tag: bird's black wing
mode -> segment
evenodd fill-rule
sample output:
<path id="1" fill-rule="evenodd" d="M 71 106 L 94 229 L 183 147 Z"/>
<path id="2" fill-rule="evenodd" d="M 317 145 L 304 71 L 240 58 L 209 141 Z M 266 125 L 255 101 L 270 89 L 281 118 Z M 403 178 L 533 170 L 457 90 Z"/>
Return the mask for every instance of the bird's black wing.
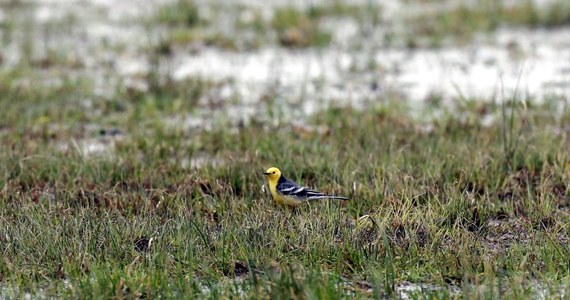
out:
<path id="1" fill-rule="evenodd" d="M 294 182 L 288 179 L 284 179 L 279 182 L 277 186 L 277 190 L 283 195 L 297 198 L 305 200 L 312 200 L 321 199 L 327 197 L 325 194 L 300 186 Z"/>

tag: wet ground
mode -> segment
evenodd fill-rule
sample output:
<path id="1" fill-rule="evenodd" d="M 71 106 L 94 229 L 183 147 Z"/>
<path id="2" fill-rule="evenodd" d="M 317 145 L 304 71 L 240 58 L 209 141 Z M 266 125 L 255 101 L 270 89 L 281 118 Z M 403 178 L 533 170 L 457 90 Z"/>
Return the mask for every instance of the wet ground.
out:
<path id="1" fill-rule="evenodd" d="M 434 100 L 451 105 L 465 99 L 491 101 L 518 96 L 538 101 L 569 98 L 570 90 L 570 27 L 547 29 L 500 27 L 494 32 L 478 33 L 467 43 L 453 43 L 439 47 L 405 46 L 394 33 L 402 32 L 409 17 L 420 12 L 440 10 L 461 2 L 430 2 L 370 1 L 340 2 L 344 4 L 368 6 L 379 11 L 380 20 L 371 22 L 366 14 L 357 17 L 329 16 L 320 21 L 321 27 L 331 33 L 331 43 L 326 47 L 290 48 L 268 43 L 252 41 L 275 39 L 271 34 L 253 32 L 249 29 L 236 29 L 235 24 L 249 24 L 258 19 L 269 23 L 276 10 L 287 5 L 303 8 L 307 3 L 274 1 L 267 4 L 256 1 L 223 2 L 197 1 L 199 16 L 207 21 L 196 30 L 201 35 L 235 36 L 238 42 L 229 48 L 197 38 L 185 43 L 171 43 L 168 27 L 156 22 L 156 15 L 173 1 L 123 1 L 118 4 L 112 1 L 52 1 L 2 3 L 0 13 L 0 34 L 4 45 L 0 51 L 1 67 L 4 71 L 18 69 L 23 64 L 29 64 L 45 77 L 45 84 L 57 84 L 72 74 L 93 79 L 96 96 L 112 97 L 118 86 L 144 91 L 148 89 L 148 74 L 154 72 L 178 81 L 195 78 L 215 83 L 212 89 L 201 98 L 195 115 L 183 122 L 175 118 L 174 123 L 189 127 L 200 127 L 221 115 L 241 121 L 263 117 L 269 107 L 280 112 L 282 117 L 300 119 L 330 105 L 352 106 L 360 108 L 392 101 L 404 101 L 416 109 Z M 166 46 L 165 54 L 155 54 Z M 315 6 L 324 4 L 310 2 Z"/>

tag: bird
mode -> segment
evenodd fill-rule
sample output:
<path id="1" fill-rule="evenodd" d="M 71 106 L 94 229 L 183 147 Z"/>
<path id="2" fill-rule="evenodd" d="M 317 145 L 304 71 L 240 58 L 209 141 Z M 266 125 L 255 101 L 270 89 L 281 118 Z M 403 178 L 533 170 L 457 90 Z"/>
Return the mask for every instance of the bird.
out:
<path id="1" fill-rule="evenodd" d="M 350 198 L 339 196 L 329 195 L 300 186 L 291 180 L 284 177 L 279 169 L 275 167 L 271 167 L 262 173 L 268 177 L 269 188 L 273 199 L 278 205 L 283 206 L 296 207 L 304 203 L 311 201 L 325 199 L 330 199 L 347 200 Z"/>

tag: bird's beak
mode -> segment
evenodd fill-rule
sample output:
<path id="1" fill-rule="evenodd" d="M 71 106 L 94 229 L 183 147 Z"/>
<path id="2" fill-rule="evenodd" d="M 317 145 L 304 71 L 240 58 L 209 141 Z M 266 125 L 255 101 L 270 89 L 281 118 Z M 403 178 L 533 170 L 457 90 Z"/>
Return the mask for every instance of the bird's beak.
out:
<path id="1" fill-rule="evenodd" d="M 269 175 L 271 173 L 267 172 L 263 172 L 264 175 Z"/>

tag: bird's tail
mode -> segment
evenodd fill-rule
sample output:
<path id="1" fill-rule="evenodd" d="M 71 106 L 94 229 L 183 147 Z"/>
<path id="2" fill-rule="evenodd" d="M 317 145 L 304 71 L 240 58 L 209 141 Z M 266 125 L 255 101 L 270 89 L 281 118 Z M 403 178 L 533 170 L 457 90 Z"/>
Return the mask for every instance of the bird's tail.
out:
<path id="1" fill-rule="evenodd" d="M 343 196 L 325 195 L 321 195 L 317 196 L 312 196 L 307 199 L 310 201 L 326 199 L 343 200 L 349 200 L 349 198 Z"/>
<path id="2" fill-rule="evenodd" d="M 328 196 L 329 199 L 344 200 L 349 200 L 349 198 L 348 197 L 340 196 Z"/>

